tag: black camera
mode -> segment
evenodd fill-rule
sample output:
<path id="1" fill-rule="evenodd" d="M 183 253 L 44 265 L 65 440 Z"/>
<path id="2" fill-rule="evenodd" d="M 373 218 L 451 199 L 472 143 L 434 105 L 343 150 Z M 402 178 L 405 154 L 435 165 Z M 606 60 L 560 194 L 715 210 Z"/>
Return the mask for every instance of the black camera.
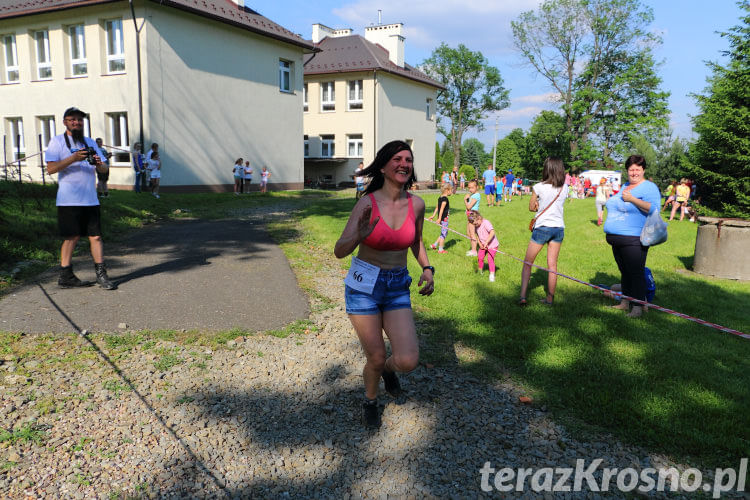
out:
<path id="1" fill-rule="evenodd" d="M 82 148 L 86 151 L 87 155 L 86 159 L 90 165 L 96 165 L 96 161 L 95 156 L 97 153 L 96 149 L 92 147 L 85 147 L 87 148 Z"/>

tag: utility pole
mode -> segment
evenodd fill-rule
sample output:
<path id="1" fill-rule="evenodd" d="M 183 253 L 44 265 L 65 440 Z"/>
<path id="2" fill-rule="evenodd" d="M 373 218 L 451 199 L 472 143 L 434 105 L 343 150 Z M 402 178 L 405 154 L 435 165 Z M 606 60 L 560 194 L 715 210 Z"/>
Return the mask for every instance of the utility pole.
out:
<path id="1" fill-rule="evenodd" d="M 496 173 L 497 171 L 496 160 L 496 148 L 497 142 L 498 122 L 498 118 L 496 115 L 494 131 L 493 153 L 493 171 L 494 169 Z"/>

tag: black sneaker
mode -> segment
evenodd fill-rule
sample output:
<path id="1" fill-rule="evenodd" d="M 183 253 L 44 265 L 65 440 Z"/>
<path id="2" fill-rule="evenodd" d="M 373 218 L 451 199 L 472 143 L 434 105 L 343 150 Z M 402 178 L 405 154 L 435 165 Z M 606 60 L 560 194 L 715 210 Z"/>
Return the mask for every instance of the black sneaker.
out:
<path id="1" fill-rule="evenodd" d="M 395 398 L 399 397 L 402 393 L 402 391 L 399 380 L 395 372 L 383 370 L 382 375 L 384 383 L 385 389 L 389 394 Z"/>
<path id="2" fill-rule="evenodd" d="M 72 266 L 62 267 L 58 282 L 58 286 L 62 288 L 66 288 L 87 287 L 92 286 L 95 282 L 87 281 L 82 281 L 73 273 Z"/>
<path id="3" fill-rule="evenodd" d="M 381 421 L 380 414 L 378 408 L 377 400 L 371 400 L 365 399 L 363 406 L 363 421 L 366 427 L 373 429 L 378 429 L 381 425 Z"/>

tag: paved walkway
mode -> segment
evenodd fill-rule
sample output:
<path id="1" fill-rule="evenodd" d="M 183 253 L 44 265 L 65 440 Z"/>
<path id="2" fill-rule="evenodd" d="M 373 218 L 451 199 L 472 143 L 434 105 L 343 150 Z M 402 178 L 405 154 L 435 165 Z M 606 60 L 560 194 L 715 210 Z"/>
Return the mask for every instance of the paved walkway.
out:
<path id="1" fill-rule="evenodd" d="M 252 331 L 273 329 L 308 316 L 308 304 L 283 253 L 257 221 L 233 219 L 216 221 L 184 220 L 155 225 L 137 231 L 122 244 L 110 245 L 105 241 L 105 257 L 111 279 L 120 285 L 117 291 L 105 291 L 97 286 L 80 289 L 59 289 L 56 283 L 59 267 L 40 275 L 36 282 L 22 286 L 0 300 L 0 330 L 33 333 L 61 333 L 85 330 L 90 332 L 117 331 L 123 322 L 130 329 L 196 329 L 214 331 L 237 327 Z M 95 280 L 92 258 L 88 253 L 74 257 L 73 263 L 76 274 L 83 280 Z"/>

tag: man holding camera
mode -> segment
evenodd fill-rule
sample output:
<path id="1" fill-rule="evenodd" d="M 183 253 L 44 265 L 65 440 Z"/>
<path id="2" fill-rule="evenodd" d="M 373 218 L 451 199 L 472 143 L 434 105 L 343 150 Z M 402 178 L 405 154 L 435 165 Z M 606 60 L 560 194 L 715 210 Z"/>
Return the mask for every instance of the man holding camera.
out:
<path id="1" fill-rule="evenodd" d="M 96 281 L 103 289 L 114 290 L 117 286 L 109 280 L 103 260 L 103 248 L 100 223 L 100 206 L 96 190 L 96 172 L 107 172 L 108 168 L 101 160 L 94 141 L 83 134 L 83 122 L 86 114 L 75 106 L 65 110 L 64 117 L 65 133 L 52 138 L 47 149 L 47 170 L 49 174 L 58 174 L 58 189 L 56 203 L 58 210 L 58 224 L 61 235 L 64 239 L 61 249 L 61 273 L 57 284 L 63 288 L 91 286 L 93 282 L 79 280 L 72 271 L 72 256 L 76 245 L 81 236 L 88 236 L 92 255 L 95 265 Z"/>

